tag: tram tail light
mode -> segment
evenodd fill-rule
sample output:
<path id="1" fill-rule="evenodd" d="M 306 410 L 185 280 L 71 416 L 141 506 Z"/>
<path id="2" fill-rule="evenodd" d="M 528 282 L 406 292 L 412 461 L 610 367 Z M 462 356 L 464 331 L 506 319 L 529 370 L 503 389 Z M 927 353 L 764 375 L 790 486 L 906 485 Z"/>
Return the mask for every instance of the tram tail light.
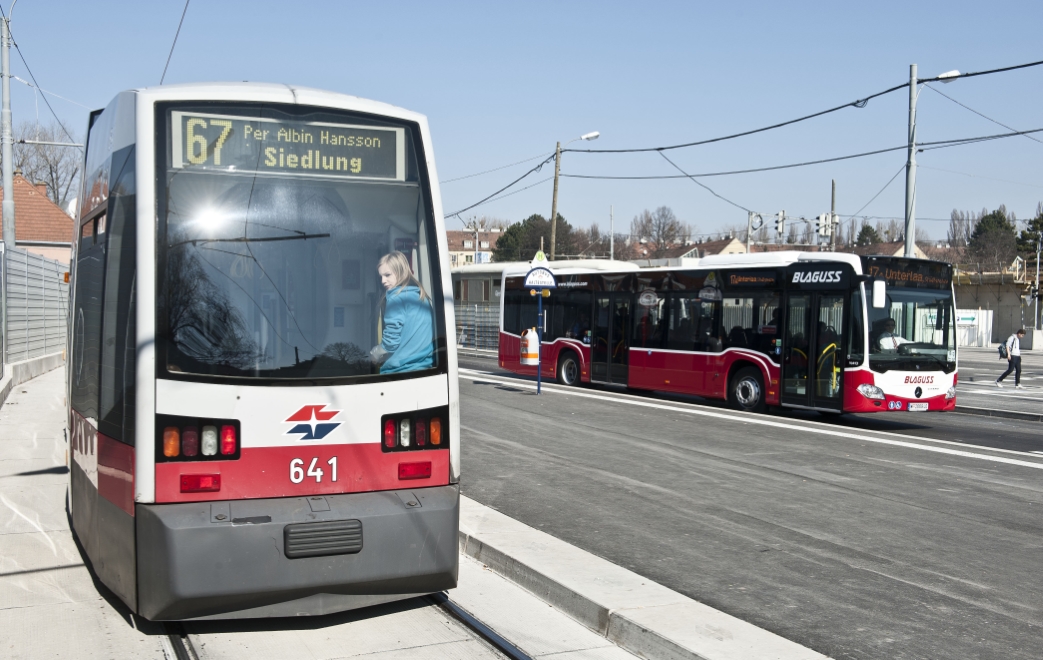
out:
<path id="1" fill-rule="evenodd" d="M 382 437 L 381 447 L 384 452 L 433 450 L 449 448 L 444 432 L 444 424 L 448 417 L 448 407 L 443 407 L 398 414 L 386 415 L 381 419 Z"/>
<path id="2" fill-rule="evenodd" d="M 182 454 L 187 457 L 193 457 L 198 455 L 199 451 L 199 434 L 197 428 L 191 426 L 185 428 L 182 437 L 181 446 Z"/>
<path id="3" fill-rule="evenodd" d="M 420 462 L 400 463 L 398 467 L 398 475 L 400 480 L 422 479 L 431 477 L 432 471 L 432 464 L 429 460 L 424 462 Z"/>
<path id="4" fill-rule="evenodd" d="M 240 424 L 238 420 L 223 419 L 212 419 L 161 414 L 156 416 L 157 430 L 156 460 L 160 462 L 182 462 L 218 460 L 238 460 L 240 456 Z"/>
<path id="5" fill-rule="evenodd" d="M 400 421 L 399 431 L 400 429 L 399 438 L 400 445 L 405 448 L 409 447 L 411 443 L 411 423 L 409 419 L 404 419 Z"/>
<path id="6" fill-rule="evenodd" d="M 221 474 L 184 474 L 180 476 L 180 492 L 185 493 L 212 492 L 221 491 Z"/>
<path id="7" fill-rule="evenodd" d="M 202 452 L 204 456 L 212 456 L 216 455 L 218 446 L 218 439 L 217 428 L 211 425 L 203 426 L 202 439 Z"/>
<path id="8" fill-rule="evenodd" d="M 163 429 L 163 455 L 170 458 L 179 456 L 180 451 L 180 434 L 178 428 L 170 426 Z"/>
<path id="9" fill-rule="evenodd" d="M 234 426 L 228 425 L 223 425 L 221 429 L 220 450 L 222 455 L 231 455 L 236 452 L 237 444 L 236 431 Z"/>

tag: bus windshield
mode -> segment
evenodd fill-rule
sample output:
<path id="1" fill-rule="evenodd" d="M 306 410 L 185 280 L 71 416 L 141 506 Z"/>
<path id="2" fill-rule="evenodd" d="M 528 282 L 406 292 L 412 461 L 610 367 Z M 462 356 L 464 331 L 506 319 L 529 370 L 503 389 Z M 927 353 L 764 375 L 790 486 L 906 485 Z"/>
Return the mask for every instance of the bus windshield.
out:
<path id="1" fill-rule="evenodd" d="M 288 379 L 343 378 L 439 368 L 438 346 L 445 346 L 433 220 L 414 144 L 420 134 L 408 125 L 313 108 L 293 108 L 284 112 L 251 106 L 178 106 L 161 108 L 168 129 L 157 145 L 166 161 L 159 183 L 158 286 L 159 310 L 157 338 L 167 374 Z M 394 272 L 390 290 L 382 279 L 386 264 Z"/>
<path id="2" fill-rule="evenodd" d="M 882 373 L 891 370 L 951 371 L 955 370 L 955 325 L 951 290 L 887 288 L 885 308 L 874 308 L 871 287 L 866 286 L 866 296 L 869 321 L 869 365 L 871 370 Z"/>

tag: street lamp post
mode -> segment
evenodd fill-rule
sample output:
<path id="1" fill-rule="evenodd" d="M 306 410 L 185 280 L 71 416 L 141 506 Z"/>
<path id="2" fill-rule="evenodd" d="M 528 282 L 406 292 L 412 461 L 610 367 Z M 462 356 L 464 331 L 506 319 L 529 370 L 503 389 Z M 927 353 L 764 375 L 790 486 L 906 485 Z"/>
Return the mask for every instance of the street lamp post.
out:
<path id="1" fill-rule="evenodd" d="M 550 256 L 550 260 L 554 260 L 556 251 L 556 228 L 557 206 L 561 150 L 562 146 L 560 141 L 556 143 L 555 158 L 555 165 L 553 191 L 551 219 Z M 566 143 L 566 147 L 570 143 L 580 140 L 588 141 L 597 139 L 601 133 L 596 131 L 585 134 Z"/>
<path id="2" fill-rule="evenodd" d="M 916 166 L 916 103 L 920 89 L 916 64 L 910 64 L 910 86 L 908 141 L 907 177 L 905 200 L 906 204 L 904 257 L 911 258 L 915 256 L 915 188 Z M 946 84 L 953 81 L 961 75 L 957 69 L 940 74 L 937 78 Z"/>

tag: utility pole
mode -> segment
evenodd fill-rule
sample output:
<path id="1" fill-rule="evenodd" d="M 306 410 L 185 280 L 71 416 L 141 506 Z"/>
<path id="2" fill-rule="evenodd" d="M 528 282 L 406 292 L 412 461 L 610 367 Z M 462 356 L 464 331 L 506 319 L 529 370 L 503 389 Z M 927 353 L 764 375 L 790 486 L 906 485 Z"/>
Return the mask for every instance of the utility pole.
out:
<path id="1" fill-rule="evenodd" d="M 610 249 L 609 260 L 614 260 L 614 216 L 613 207 L 614 206 L 610 205 Z M 1038 270 L 1038 257 L 1037 259 L 1037 272 Z M 1038 278 L 1038 272 L 1037 274 L 1037 280 Z"/>
<path id="2" fill-rule="evenodd" d="M 836 212 L 836 189 L 835 178 L 832 181 L 831 207 L 830 222 L 830 251 L 835 253 L 836 245 L 836 235 L 837 231 Z"/>
<path id="3" fill-rule="evenodd" d="M 556 220 L 557 212 L 558 188 L 560 167 L 561 145 L 560 141 L 556 143 L 553 193 L 551 219 L 550 256 L 549 258 L 552 262 L 555 258 L 556 236 Z"/>
<path id="4" fill-rule="evenodd" d="M 910 258 L 915 256 L 915 188 L 916 166 L 916 124 L 917 76 L 917 64 L 910 64 L 908 146 L 906 194 L 905 234 L 904 257 Z"/>
<path id="5" fill-rule="evenodd" d="M 1040 286 L 1040 254 L 1043 249 L 1043 228 L 1038 233 L 1037 239 L 1036 262 L 1036 275 L 1035 288 L 1034 309 L 1034 327 L 1037 331 L 1041 329 L 1041 321 L 1039 313 L 1039 300 L 1041 295 Z"/>
<path id="6" fill-rule="evenodd" d="M 2 158 L 3 172 L 2 180 L 3 190 L 2 213 L 3 240 L 8 250 L 15 248 L 15 213 L 13 193 L 13 169 L 14 163 L 12 145 L 12 120 L 10 100 L 10 64 L 9 53 L 10 41 L 9 18 L 0 19 L 0 65 L 2 65 L 2 114 L 0 114 L 0 131 L 2 131 L 2 150 L 0 154 Z"/>

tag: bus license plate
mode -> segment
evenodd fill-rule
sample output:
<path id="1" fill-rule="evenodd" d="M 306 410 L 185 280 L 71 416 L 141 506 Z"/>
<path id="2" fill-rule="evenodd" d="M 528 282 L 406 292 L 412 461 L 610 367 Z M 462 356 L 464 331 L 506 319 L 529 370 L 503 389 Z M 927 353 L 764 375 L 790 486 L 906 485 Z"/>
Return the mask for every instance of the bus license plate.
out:
<path id="1" fill-rule="evenodd" d="M 924 411 L 928 410 L 928 402 L 920 402 L 918 403 L 909 403 L 907 406 L 907 410 L 913 412 L 920 411 Z"/>

